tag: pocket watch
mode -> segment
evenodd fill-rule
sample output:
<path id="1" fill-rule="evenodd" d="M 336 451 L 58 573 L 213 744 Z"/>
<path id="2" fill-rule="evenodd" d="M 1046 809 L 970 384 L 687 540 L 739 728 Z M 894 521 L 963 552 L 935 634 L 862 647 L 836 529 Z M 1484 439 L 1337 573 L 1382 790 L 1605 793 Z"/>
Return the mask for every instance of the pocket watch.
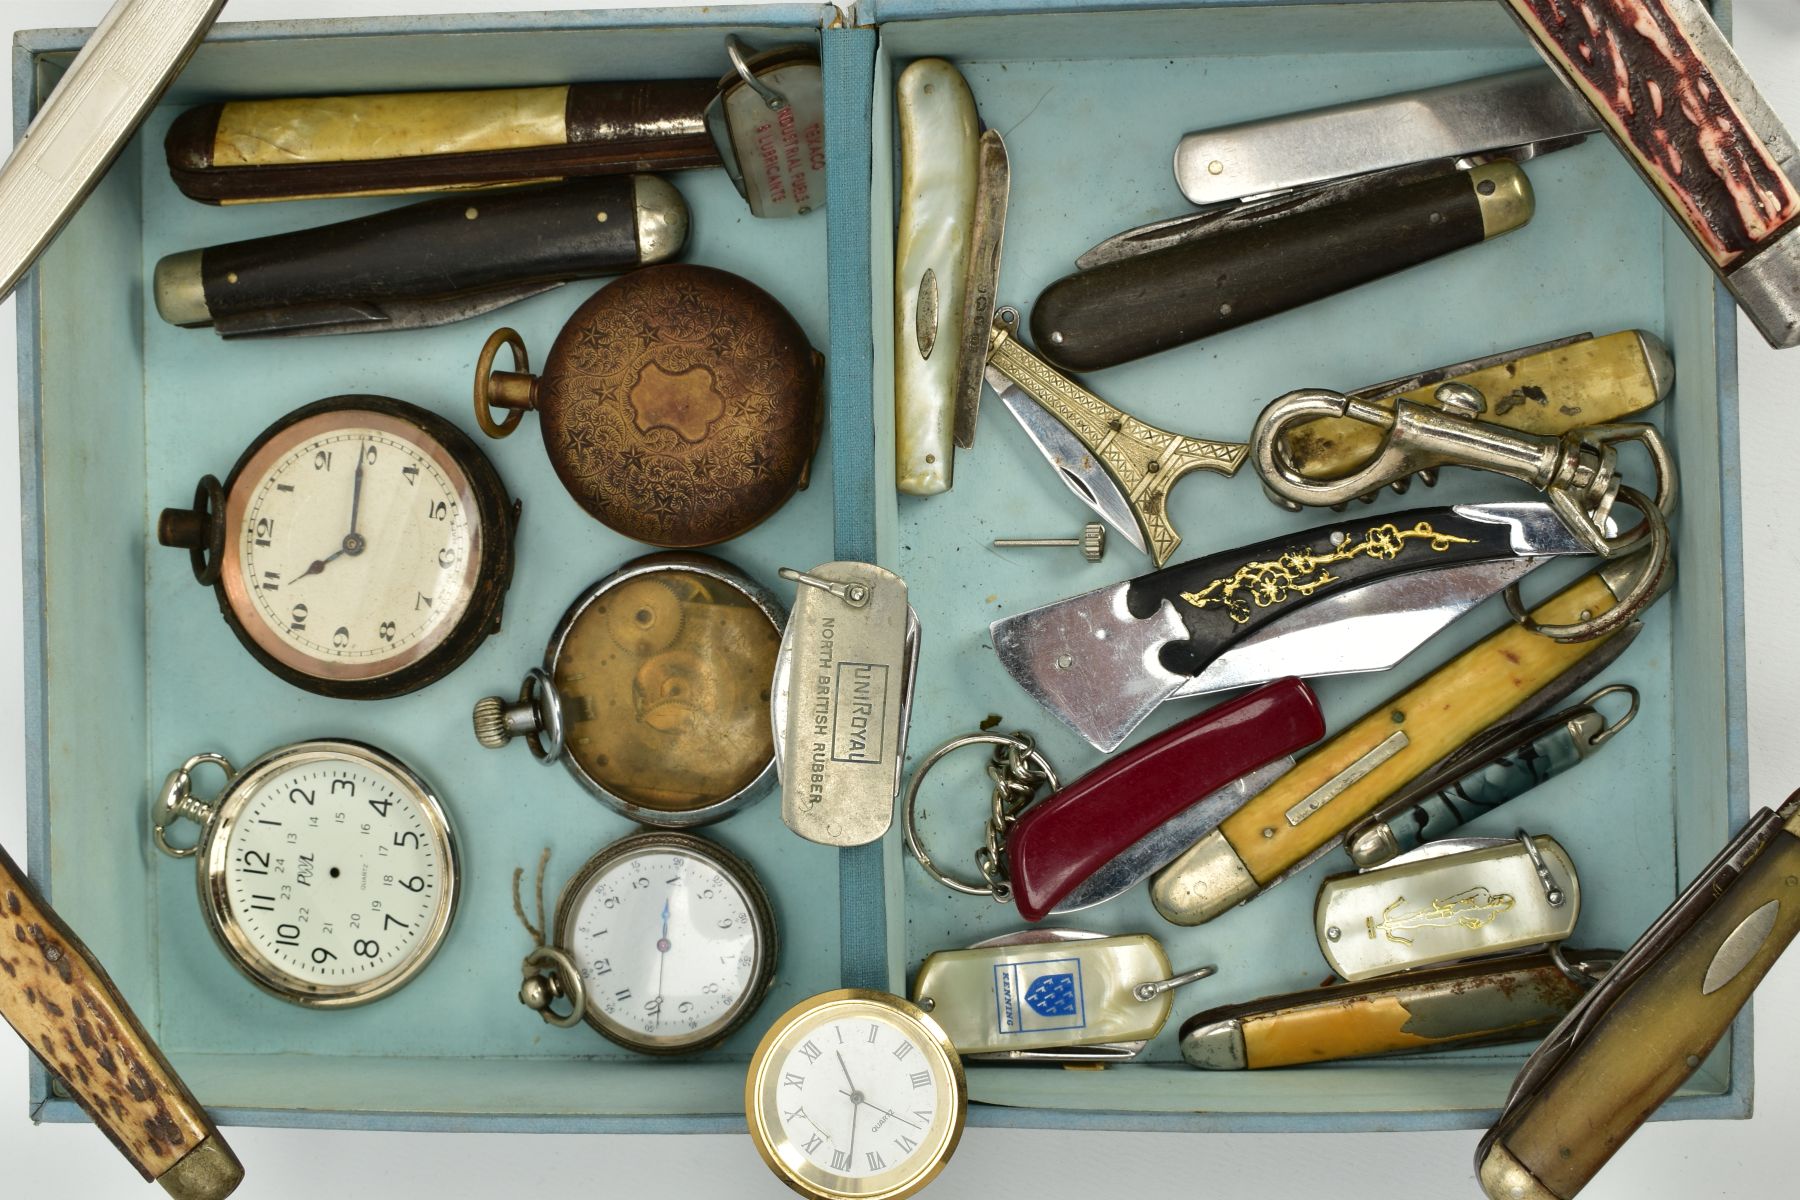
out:
<path id="1" fill-rule="evenodd" d="M 942 1170 L 960 1140 L 967 1109 L 966 1081 L 960 1059 L 945 1032 L 924 1010 L 895 995 L 863 989 L 844 989 L 816 995 L 782 1014 L 764 1036 L 751 1059 L 744 1097 L 749 1130 L 760 1154 L 777 1176 L 802 1195 L 829 1200 L 896 1200 L 921 1190 Z"/>
<path id="2" fill-rule="evenodd" d="M 156 847 L 176 858 L 196 858 L 200 904 L 208 927 L 229 960 L 258 987 L 290 1003 L 319 1008 L 346 1008 L 383 998 L 418 976 L 439 949 L 455 913 L 460 886 L 455 839 L 444 808 L 425 781 L 397 759 L 372 746 L 348 740 L 313 740 L 273 749 L 239 772 L 217 753 L 195 754 L 169 775 L 153 804 L 152 835 Z M 194 773 L 206 763 L 223 770 L 226 786 L 210 804 L 193 793 Z M 202 825 L 196 844 L 177 848 L 167 835 L 183 819 Z"/>
<path id="3" fill-rule="evenodd" d="M 492 333 L 477 360 L 474 393 L 477 422 L 490 437 L 508 437 L 528 409 L 537 411 L 546 452 L 565 489 L 593 518 L 627 537 L 658 546 L 687 549 L 719 543 L 758 525 L 804 486 L 823 426 L 822 361 L 785 308 L 755 284 L 732 273 L 693 264 L 659 264 L 636 270 L 605 285 L 572 315 L 551 347 L 542 375 L 531 375 L 524 341 L 506 327 Z M 512 350 L 514 371 L 493 371 L 494 358 L 503 344 Z M 492 416 L 494 407 L 511 410 L 500 422 Z"/>
<path id="4" fill-rule="evenodd" d="M 562 759 L 571 773 L 602 802 L 640 824 L 678 829 L 719 820 L 759 797 L 773 784 L 775 769 L 770 701 L 776 656 L 786 613 L 771 593 L 729 564 L 707 555 L 666 552 L 634 560 L 589 588 L 565 614 L 550 640 L 543 668 L 529 670 L 514 704 L 492 695 L 477 702 L 473 729 L 482 745 L 495 750 L 522 735 L 533 754 L 545 763 Z"/>
<path id="5" fill-rule="evenodd" d="M 591 858 L 565 886 L 546 940 L 525 959 L 520 999 L 551 1023 L 567 1027 L 584 1020 L 609 1040 L 643 1054 L 668 1055 L 694 1052 L 716 1044 L 742 1025 L 763 999 L 772 979 L 778 950 L 777 932 L 766 892 L 749 866 L 719 845 L 685 833 L 648 832 L 617 841 Z M 551 1008 L 559 997 L 571 1002 L 566 1014 Z"/>
<path id="6" fill-rule="evenodd" d="M 402 401 L 371 395 L 344 395 L 303 406 L 272 424 L 245 450 L 222 486 L 211 474 L 200 480 L 192 509 L 164 509 L 157 528 L 160 543 L 188 549 L 196 580 L 215 589 L 223 617 L 246 649 L 276 676 L 310 691 L 339 698 L 384 699 L 425 687 L 457 667 L 497 627 L 514 562 L 514 528 L 518 513 L 494 468 L 470 438 L 437 415 Z"/>

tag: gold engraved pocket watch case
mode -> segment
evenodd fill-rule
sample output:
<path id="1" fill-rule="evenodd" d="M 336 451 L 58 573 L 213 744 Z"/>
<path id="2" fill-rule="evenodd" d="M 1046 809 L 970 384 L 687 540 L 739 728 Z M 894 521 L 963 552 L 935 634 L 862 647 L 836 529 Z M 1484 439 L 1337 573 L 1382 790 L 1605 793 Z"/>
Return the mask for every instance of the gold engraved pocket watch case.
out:
<path id="1" fill-rule="evenodd" d="M 531 375 L 524 342 L 513 329 L 500 329 L 490 336 L 477 362 L 474 384 L 476 417 L 489 437 L 507 437 L 528 409 L 537 411 L 546 452 L 567 492 L 596 520 L 629 538 L 665 548 L 701 548 L 739 535 L 775 513 L 806 481 L 823 423 L 822 360 L 783 305 L 747 279 L 711 267 L 662 263 L 627 274 L 601 288 L 571 316 L 553 344 L 541 375 Z M 513 371 L 493 371 L 495 355 L 503 344 L 513 351 Z M 496 422 L 493 408 L 513 410 Z"/>
<path id="2" fill-rule="evenodd" d="M 549 642 L 543 667 L 528 674 L 517 703 L 486 697 L 474 709 L 475 736 L 487 748 L 498 748 L 520 735 L 541 761 L 563 760 L 574 777 L 606 805 L 641 824 L 666 828 L 692 827 L 719 820 L 763 795 L 776 775 L 770 704 L 776 657 L 786 613 L 774 595 L 733 566 L 709 555 L 671 552 L 639 557 L 589 588 L 565 614 Z"/>
<path id="3" fill-rule="evenodd" d="M 195 579 L 215 590 L 222 616 L 245 649 L 273 674 L 300 688 L 334 698 L 383 700 L 433 684 L 461 664 L 498 626 L 514 563 L 514 534 L 519 511 L 492 465 L 473 441 L 448 421 L 416 405 L 377 395 L 341 395 L 302 406 L 270 425 L 246 448 L 222 485 L 211 474 L 200 480 L 192 509 L 163 509 L 156 534 L 162 545 L 187 548 Z"/>

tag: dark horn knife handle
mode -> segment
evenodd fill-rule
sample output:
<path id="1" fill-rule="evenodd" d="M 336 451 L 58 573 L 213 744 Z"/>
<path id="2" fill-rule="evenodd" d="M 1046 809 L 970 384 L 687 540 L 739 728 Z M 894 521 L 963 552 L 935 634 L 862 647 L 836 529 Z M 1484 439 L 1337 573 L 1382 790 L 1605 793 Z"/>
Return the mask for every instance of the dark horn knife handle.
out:
<path id="1" fill-rule="evenodd" d="M 1315 301 L 1474 244 L 1525 223 L 1531 213 L 1531 193 L 1522 170 L 1504 160 L 1470 172 L 1453 170 L 1420 181 L 1372 190 L 1346 200 L 1230 227 L 1188 242 L 1123 258 L 1061 278 L 1041 292 L 1031 312 L 1031 330 L 1038 353 L 1064 370 L 1079 372 L 1105 368 L 1179 346 Z"/>
<path id="2" fill-rule="evenodd" d="M 1029 808 L 1008 834 L 1007 855 L 1014 899 L 1022 917 L 1039 922 L 1096 870 L 1184 809 L 1248 773 L 1322 738 L 1326 729 L 1317 698 L 1305 683 L 1289 677 L 1196 715 L 1112 759 Z"/>
<path id="3" fill-rule="evenodd" d="M 1191 640 L 1170 642 L 1161 649 L 1161 665 L 1178 675 L 1197 675 L 1230 646 L 1302 606 L 1384 578 L 1475 562 L 1514 558 L 1509 526 L 1466 519 L 1449 506 L 1362 517 L 1346 516 L 1336 522 L 1186 562 L 1131 581 L 1126 596 L 1127 610 L 1140 620 L 1153 616 L 1165 600 L 1172 604 L 1188 628 Z"/>
<path id="4" fill-rule="evenodd" d="M 653 230 L 639 229 L 638 176 L 606 176 L 544 187 L 426 201 L 339 223 L 207 248 L 199 252 L 198 272 L 204 307 L 194 304 L 192 254 L 169 256 L 157 268 L 157 303 L 165 318 L 179 324 L 212 323 L 225 337 L 294 332 L 313 311 L 334 322 L 356 325 L 359 312 L 370 325 L 381 323 L 384 304 L 445 305 L 498 289 L 542 285 L 617 273 L 673 252 L 653 245 L 647 255 L 644 234 L 685 229 L 686 210 L 675 191 L 659 180 L 645 180 L 667 209 Z"/>

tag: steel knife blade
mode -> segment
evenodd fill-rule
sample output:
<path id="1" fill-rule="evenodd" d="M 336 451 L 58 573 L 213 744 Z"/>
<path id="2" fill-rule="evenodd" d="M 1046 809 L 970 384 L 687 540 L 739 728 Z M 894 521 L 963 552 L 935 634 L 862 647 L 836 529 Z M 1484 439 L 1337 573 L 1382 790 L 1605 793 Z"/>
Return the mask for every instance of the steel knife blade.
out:
<path id="1" fill-rule="evenodd" d="M 990 627 L 994 647 L 1005 669 L 1041 704 L 1100 750 L 1113 750 L 1157 705 L 1181 692 L 1225 654 L 1254 636 L 1277 632 L 1313 605 L 1418 573 L 1410 608 L 1431 608 L 1445 570 L 1479 565 L 1528 563 L 1520 574 L 1550 557 L 1586 552 L 1546 503 L 1525 502 L 1418 510 L 1334 523 L 1206 557 L 996 621 Z M 1336 674 L 1340 659 L 1319 653 L 1316 639 L 1303 659 L 1299 647 L 1281 656 L 1284 675 Z M 1396 659 L 1440 629 L 1444 621 L 1426 619 L 1398 629 L 1384 651 Z M 1453 575 L 1452 584 L 1466 599 L 1474 583 Z"/>
<path id="2" fill-rule="evenodd" d="M 84 200 L 215 21 L 226 0 L 119 0 L 95 29 L 0 170 L 0 300 L 5 298 Z"/>

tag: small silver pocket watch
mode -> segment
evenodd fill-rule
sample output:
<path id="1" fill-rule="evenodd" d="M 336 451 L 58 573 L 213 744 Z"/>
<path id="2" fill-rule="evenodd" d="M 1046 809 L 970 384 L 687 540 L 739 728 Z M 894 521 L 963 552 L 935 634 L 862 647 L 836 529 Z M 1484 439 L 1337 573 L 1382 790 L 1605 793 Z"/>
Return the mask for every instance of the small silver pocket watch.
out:
<path id="1" fill-rule="evenodd" d="M 713 842 L 678 832 L 646 832 L 612 843 L 589 860 L 565 885 L 552 924 L 544 926 L 540 864 L 537 927 L 526 926 L 538 944 L 524 961 L 520 1000 L 552 1024 L 568 1028 L 584 1020 L 606 1038 L 644 1055 L 673 1055 L 698 1051 L 724 1040 L 755 1011 L 772 982 L 779 940 L 767 894 L 749 865 Z M 555 1009 L 558 1000 L 569 1001 L 566 1012 Z"/>
<path id="2" fill-rule="evenodd" d="M 456 843 L 445 810 L 426 782 L 399 760 L 371 746 L 347 740 L 313 740 L 276 748 L 237 772 L 220 754 L 196 754 L 171 773 L 153 803 L 152 834 L 156 847 L 176 858 L 196 857 L 200 904 L 209 929 L 230 961 L 257 986 L 284 1001 L 315 1008 L 346 1008 L 383 998 L 418 976 L 439 949 L 454 916 L 459 890 Z M 227 784 L 211 804 L 193 795 L 194 772 L 205 763 L 222 769 Z M 169 829 L 185 818 L 203 826 L 196 844 L 179 848 L 168 839 Z"/>

